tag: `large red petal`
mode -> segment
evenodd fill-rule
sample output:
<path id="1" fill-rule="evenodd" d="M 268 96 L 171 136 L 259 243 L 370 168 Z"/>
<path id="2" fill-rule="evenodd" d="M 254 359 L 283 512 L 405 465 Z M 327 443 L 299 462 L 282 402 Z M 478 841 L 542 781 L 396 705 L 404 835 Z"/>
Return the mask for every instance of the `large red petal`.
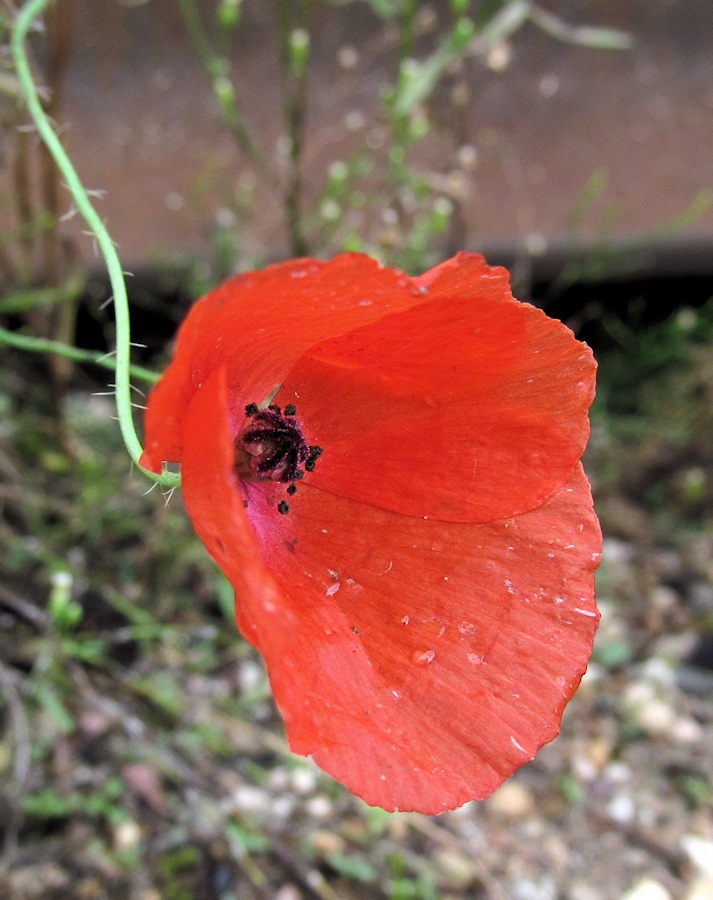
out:
<path id="1" fill-rule="evenodd" d="M 300 355 L 314 344 L 423 301 L 426 290 L 399 271 L 382 268 L 377 262 L 361 254 L 344 254 L 326 263 L 310 259 L 294 260 L 232 278 L 194 305 L 180 329 L 173 361 L 151 395 L 146 416 L 146 447 L 141 463 L 153 471 L 160 471 L 163 461 L 181 461 L 182 454 L 183 418 L 194 394 L 216 368 L 226 367 L 231 395 L 242 403 L 261 402 L 273 392 Z M 489 269 L 479 256 L 479 269 Z"/>
<path id="2" fill-rule="evenodd" d="M 282 589 L 288 609 L 299 622 L 287 648 L 282 640 L 260 642 L 293 750 L 311 755 L 324 769 L 370 803 L 389 809 L 411 809 L 433 814 L 488 795 L 558 732 L 562 710 L 576 688 L 589 658 L 597 620 L 592 576 L 600 554 L 600 535 L 586 479 L 579 466 L 570 482 L 540 508 L 515 518 L 478 526 L 419 520 L 356 503 L 303 486 L 293 500 L 290 515 L 276 520 L 272 508 L 252 512 L 272 539 L 263 545 L 265 558 Z"/>
<path id="3" fill-rule="evenodd" d="M 324 342 L 306 352 L 285 379 L 276 401 L 294 403 L 312 438 L 325 449 L 312 483 L 330 492 L 398 512 L 462 522 L 485 522 L 527 511 L 547 499 L 569 479 L 584 450 L 589 433 L 588 411 L 594 395 L 595 365 L 590 349 L 575 339 L 570 330 L 531 305 L 505 298 L 498 281 L 492 297 L 488 279 L 475 279 L 459 294 L 442 293 L 436 298 Z M 462 280 L 468 267 L 468 257 L 457 271 Z"/>
<path id="4" fill-rule="evenodd" d="M 187 414 L 183 471 L 186 504 L 199 534 L 235 586 L 240 629 L 263 653 L 293 750 L 311 755 L 326 770 L 371 804 L 435 814 L 487 795 L 557 733 L 562 711 L 586 668 L 597 619 L 593 596 L 593 578 L 601 540 L 586 479 L 578 466 L 570 482 L 539 508 L 518 517 L 482 525 L 444 523 L 401 515 L 336 496 L 311 486 L 309 474 L 290 500 L 291 513 L 280 516 L 274 504 L 281 485 L 237 486 L 232 470 L 233 456 L 227 389 L 218 372 L 203 385 Z"/>

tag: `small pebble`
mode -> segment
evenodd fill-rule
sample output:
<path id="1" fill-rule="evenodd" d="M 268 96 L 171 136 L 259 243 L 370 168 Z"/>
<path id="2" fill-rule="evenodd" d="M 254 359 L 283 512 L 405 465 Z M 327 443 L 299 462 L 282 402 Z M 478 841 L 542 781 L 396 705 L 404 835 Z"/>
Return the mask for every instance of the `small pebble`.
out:
<path id="1" fill-rule="evenodd" d="M 316 795 L 305 802 L 305 810 L 311 817 L 319 819 L 328 817 L 333 811 L 333 805 L 330 799 L 323 795 Z"/>
<path id="2" fill-rule="evenodd" d="M 114 839 L 117 849 L 122 850 L 128 850 L 138 845 L 141 839 L 141 829 L 137 823 L 131 821 L 121 823 L 115 828 L 114 835 Z"/>
<path id="3" fill-rule="evenodd" d="M 704 876 L 693 880 L 683 895 L 682 900 L 713 900 L 713 879 Z"/>
<path id="4" fill-rule="evenodd" d="M 251 660 L 243 661 L 238 670 L 238 681 L 241 689 L 246 692 L 253 690 L 263 683 L 266 679 L 264 669 L 259 665 Z"/>
<path id="5" fill-rule="evenodd" d="M 269 796 L 264 790 L 248 785 L 241 785 L 234 791 L 233 798 L 235 804 L 238 809 L 245 812 L 263 812 L 267 811 L 270 804 L 270 800 Z"/>
<path id="6" fill-rule="evenodd" d="M 446 848 L 435 854 L 435 859 L 443 870 L 447 873 L 450 880 L 455 882 L 460 885 L 468 884 L 473 879 L 477 876 L 478 872 L 477 868 L 472 859 L 455 849 L 450 849 Z"/>
<path id="7" fill-rule="evenodd" d="M 293 789 L 301 794 L 308 794 L 315 790 L 317 783 L 317 776 L 315 772 L 305 767 L 298 767 L 291 772 L 290 779 Z"/>
<path id="8" fill-rule="evenodd" d="M 283 885 L 274 895 L 274 900 L 302 900 L 302 893 L 293 885 Z"/>
<path id="9" fill-rule="evenodd" d="M 634 820 L 636 811 L 633 799 L 627 794 L 618 794 L 611 800 L 607 806 L 607 813 L 612 820 L 620 824 L 629 824 Z"/>
<path id="10" fill-rule="evenodd" d="M 657 585 L 650 591 L 649 598 L 650 605 L 663 612 L 668 612 L 676 609 L 677 605 L 680 604 L 681 600 L 679 593 L 675 590 L 665 585 Z"/>
<path id="11" fill-rule="evenodd" d="M 516 781 L 511 781 L 504 784 L 490 797 L 487 803 L 491 811 L 498 815 L 511 818 L 522 818 L 531 814 L 535 807 L 533 795 L 524 785 Z"/>
<path id="12" fill-rule="evenodd" d="M 330 830 L 322 829 L 318 829 L 313 832 L 310 839 L 313 849 L 321 856 L 325 856 L 329 854 L 342 854 L 346 851 L 347 845 L 346 840 L 340 835 Z"/>
<path id="13" fill-rule="evenodd" d="M 671 664 L 662 658 L 653 657 L 648 660 L 642 665 L 641 670 L 642 676 L 654 685 L 665 688 L 670 688 L 674 686 L 675 682 L 675 671 Z"/>
<path id="14" fill-rule="evenodd" d="M 513 900 L 552 900 L 556 895 L 556 888 L 553 880 L 546 877 L 544 877 L 539 881 L 525 876 L 516 879 L 512 885 L 512 896 Z"/>
<path id="15" fill-rule="evenodd" d="M 588 760 L 598 773 L 610 762 L 613 751 L 613 745 L 610 738 L 603 736 L 599 736 L 590 743 L 587 749 Z"/>
<path id="16" fill-rule="evenodd" d="M 698 722 L 691 718 L 685 717 L 681 717 L 676 720 L 671 731 L 671 738 L 678 743 L 687 744 L 693 744 L 702 740 L 704 735 L 704 729 Z"/>
<path id="17" fill-rule="evenodd" d="M 272 799 L 272 815 L 278 820 L 286 820 L 293 812 L 297 804 L 296 798 L 287 794 L 283 794 Z"/>
<path id="18" fill-rule="evenodd" d="M 676 719 L 675 712 L 670 705 L 658 699 L 655 699 L 638 709 L 634 717 L 638 724 L 646 734 L 653 736 L 664 736 L 672 732 Z"/>
<path id="19" fill-rule="evenodd" d="M 603 774 L 606 780 L 612 783 L 621 784 L 629 783 L 632 778 L 631 768 L 623 762 L 613 762 L 606 766 Z"/>
<path id="20" fill-rule="evenodd" d="M 634 712 L 654 701 L 656 694 L 653 685 L 647 680 L 637 680 L 631 682 L 625 689 L 623 695 L 623 701 L 625 706 L 630 712 Z"/>
<path id="21" fill-rule="evenodd" d="M 668 890 L 660 883 L 650 878 L 644 878 L 629 890 L 622 895 L 622 900 L 672 900 L 672 896 Z"/>
<path id="22" fill-rule="evenodd" d="M 573 882 L 570 887 L 568 896 L 570 900 L 601 900 L 601 891 L 600 887 L 591 885 L 583 882 Z"/>
<path id="23" fill-rule="evenodd" d="M 701 838 L 694 835 L 688 834 L 681 837 L 681 846 L 690 861 L 700 874 L 706 876 L 706 878 L 713 879 L 713 841 Z"/>

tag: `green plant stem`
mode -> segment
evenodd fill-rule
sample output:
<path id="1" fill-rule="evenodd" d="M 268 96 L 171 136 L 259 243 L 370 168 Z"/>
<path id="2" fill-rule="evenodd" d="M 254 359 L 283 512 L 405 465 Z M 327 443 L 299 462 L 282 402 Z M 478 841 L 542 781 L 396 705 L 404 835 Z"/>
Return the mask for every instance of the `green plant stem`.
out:
<path id="1" fill-rule="evenodd" d="M 404 112 L 399 109 L 400 98 L 404 83 L 404 67 L 413 54 L 414 44 L 415 25 L 418 6 L 416 0 L 405 0 L 401 15 L 398 45 L 397 72 L 395 85 L 394 100 L 390 112 L 392 136 L 394 144 L 401 152 L 405 153 L 408 141 L 408 109 Z"/>
<path id="2" fill-rule="evenodd" d="M 302 153 L 306 112 L 308 67 L 306 58 L 298 62 L 295 58 L 292 42 L 295 32 L 300 31 L 309 36 L 309 14 L 310 0 L 278 0 L 277 10 L 284 83 L 284 115 L 289 137 L 289 166 L 285 199 L 286 224 L 293 255 L 297 257 L 308 255 L 309 249 L 304 232 L 304 222 L 301 212 L 303 187 L 302 176 Z"/>
<path id="3" fill-rule="evenodd" d="M 107 369 L 114 370 L 115 366 L 114 358 L 102 355 L 53 340 L 49 339 L 39 338 L 10 331 L 0 326 L 0 342 L 27 351 L 57 354 L 77 362 L 87 363 Z M 133 379 L 142 381 L 149 384 L 155 384 L 161 377 L 160 373 L 133 364 L 130 368 L 130 374 Z"/>
<path id="4" fill-rule="evenodd" d="M 135 429 L 132 412 L 130 374 L 130 320 L 127 292 L 120 261 L 112 240 L 105 225 L 95 210 L 83 185 L 42 107 L 33 78 L 25 47 L 28 32 L 36 19 L 44 12 L 51 0 L 29 0 L 18 12 L 12 33 L 11 46 L 16 73 L 22 89 L 28 110 L 40 135 L 61 173 L 78 209 L 95 237 L 107 268 L 113 294 L 116 326 L 115 390 L 119 425 L 124 442 L 133 461 L 149 478 L 163 485 L 176 486 L 180 483 L 180 477 L 174 473 L 165 472 L 159 475 L 143 468 L 138 464 L 143 451 Z"/>
<path id="5" fill-rule="evenodd" d="M 243 151 L 251 161 L 262 178 L 269 184 L 273 183 L 274 175 L 264 153 L 260 149 L 253 139 L 250 130 L 239 109 L 234 88 L 229 76 L 230 64 L 226 56 L 218 54 L 213 48 L 194 0 L 178 0 L 178 6 L 183 18 L 189 36 L 194 45 L 201 64 L 211 80 L 212 88 L 224 120 L 233 133 Z"/>

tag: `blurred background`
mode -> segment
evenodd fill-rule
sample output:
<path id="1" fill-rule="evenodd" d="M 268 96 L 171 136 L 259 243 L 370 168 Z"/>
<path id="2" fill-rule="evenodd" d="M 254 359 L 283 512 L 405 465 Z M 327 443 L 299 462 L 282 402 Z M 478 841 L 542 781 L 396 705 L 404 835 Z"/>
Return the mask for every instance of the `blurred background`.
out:
<path id="1" fill-rule="evenodd" d="M 0 898 L 161 898 L 514 898 L 518 900 L 713 899 L 713 589 L 713 17 L 709 0 L 175 0 L 55 0 L 31 38 L 32 66 L 47 109 L 128 270 L 136 363 L 159 372 L 169 359 L 171 339 L 191 302 L 228 275 L 295 255 L 363 250 L 415 274 L 464 248 L 511 268 L 516 296 L 543 306 L 592 344 L 601 368 L 587 465 L 606 537 L 598 585 L 603 618 L 591 669 L 565 716 L 563 734 L 489 800 L 434 819 L 369 809 L 286 748 L 260 660 L 234 631 L 230 590 L 193 535 L 178 495 L 164 499 L 130 470 L 113 417 L 112 376 L 97 367 L 2 346 L 0 389 L 0 823 Z M 109 282 L 95 246 L 27 117 L 7 47 L 18 4 L 4 0 L 0 8 L 0 324 L 14 335 L 47 338 L 99 354 L 114 348 Z"/>
<path id="2" fill-rule="evenodd" d="M 431 193 L 449 199 L 458 209 L 458 247 L 497 247 L 541 253 L 567 242 L 605 236 L 618 240 L 671 227 L 696 199 L 711 192 L 710 148 L 713 143 L 713 27 L 706 0 L 564 0 L 541 6 L 557 25 L 548 30 L 515 15 L 523 4 L 504 4 L 469 4 L 491 23 L 510 9 L 512 20 L 486 41 L 453 54 L 419 107 L 409 110 L 428 132 L 410 148 L 413 164 L 429 175 Z M 182 254 L 209 255 L 215 230 L 241 211 L 236 230 L 246 252 L 263 259 L 282 258 L 293 249 L 285 233 L 281 201 L 288 168 L 279 22 L 274 3 L 244 2 L 239 24 L 229 35 L 215 27 L 215 0 L 191 3 L 203 26 L 190 34 L 178 2 L 67 1 L 55 13 L 70 20 L 52 48 L 62 71 L 61 120 L 65 142 L 85 183 L 107 193 L 101 208 L 129 266 L 154 265 Z M 309 28 L 310 44 L 302 144 L 303 214 L 308 214 L 322 197 L 331 166 L 353 163 L 355 154 L 368 154 L 375 169 L 392 148 L 382 94 L 398 78 L 400 16 L 381 17 L 367 1 L 293 6 L 294 26 Z M 446 37 L 455 17 L 447 1 L 414 4 L 412 59 L 428 60 Z M 262 180 L 223 116 L 212 89 L 210 67 L 224 70 L 257 153 L 277 178 Z M 630 37 L 630 46 L 614 50 L 582 45 L 591 26 L 617 29 Z M 713 209 L 708 206 L 684 230 L 689 243 L 713 234 Z M 363 217 L 344 204 L 354 229 L 363 227 Z M 207 44 L 205 66 L 194 42 L 204 37 Z M 320 246 L 319 225 L 308 243 Z M 387 12 L 408 4 L 382 3 Z"/>

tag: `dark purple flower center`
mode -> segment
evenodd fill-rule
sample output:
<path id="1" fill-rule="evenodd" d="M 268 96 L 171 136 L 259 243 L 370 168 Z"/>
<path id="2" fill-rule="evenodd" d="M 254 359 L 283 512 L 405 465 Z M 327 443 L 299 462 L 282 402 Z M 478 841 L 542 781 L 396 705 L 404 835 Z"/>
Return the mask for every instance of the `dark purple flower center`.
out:
<path id="1" fill-rule="evenodd" d="M 296 418 L 296 407 L 288 403 L 283 412 L 279 406 L 273 405 L 261 410 L 255 403 L 246 406 L 246 413 L 251 419 L 235 440 L 236 460 L 235 465 L 238 475 L 243 479 L 255 482 L 270 481 L 289 483 L 287 494 L 294 495 L 296 488 L 294 483 L 304 477 L 306 471 L 313 471 L 317 460 L 323 451 L 319 446 L 310 446 L 305 439 L 300 423 Z M 283 501 L 277 509 L 282 513 L 289 512 L 289 505 Z"/>

